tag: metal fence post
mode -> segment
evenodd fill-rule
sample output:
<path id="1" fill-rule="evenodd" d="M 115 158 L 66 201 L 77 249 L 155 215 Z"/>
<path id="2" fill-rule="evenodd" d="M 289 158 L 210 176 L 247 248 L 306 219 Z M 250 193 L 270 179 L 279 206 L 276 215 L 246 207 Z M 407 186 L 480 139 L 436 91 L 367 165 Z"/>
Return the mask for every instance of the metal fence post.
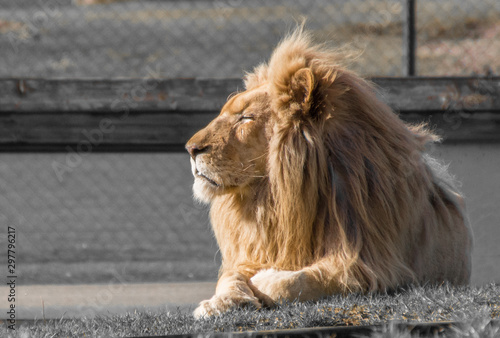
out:
<path id="1" fill-rule="evenodd" d="M 416 0 L 404 0 L 403 19 L 403 76 L 416 76 Z"/>

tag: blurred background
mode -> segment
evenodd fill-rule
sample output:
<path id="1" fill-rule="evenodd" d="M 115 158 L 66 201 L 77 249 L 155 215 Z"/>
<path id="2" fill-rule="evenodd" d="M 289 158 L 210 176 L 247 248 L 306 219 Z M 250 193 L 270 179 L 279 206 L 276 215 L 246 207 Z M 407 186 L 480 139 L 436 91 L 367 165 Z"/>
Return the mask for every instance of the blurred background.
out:
<path id="1" fill-rule="evenodd" d="M 0 78 L 94 79 L 137 78 L 147 77 L 152 68 L 164 78 L 239 78 L 269 56 L 276 43 L 304 17 L 317 39 L 340 47 L 346 45 L 358 53 L 350 66 L 362 75 L 369 77 L 403 76 L 403 2 L 396 0 L 277 1 L 237 0 L 148 0 L 0 0 Z M 215 280 L 220 261 L 210 228 L 207 208 L 192 202 L 191 193 L 192 180 L 187 153 L 96 153 L 83 154 L 76 166 L 61 179 L 54 168 L 68 160 L 69 153 L 0 153 L 0 224 L 15 226 L 18 234 L 18 284 L 104 283 L 111 281 L 142 282 L 162 282 Z M 463 0 L 418 0 L 416 20 L 417 37 L 416 72 L 418 76 L 491 76 L 500 74 L 500 2 L 496 0 L 467 1 Z M 445 144 L 433 147 L 432 152 L 450 164 L 450 169 L 462 182 L 476 239 L 473 280 L 477 284 L 500 280 L 498 240 L 500 236 L 500 147 L 495 144 Z M 7 231 L 0 232 L 0 249 L 5 247 Z"/>

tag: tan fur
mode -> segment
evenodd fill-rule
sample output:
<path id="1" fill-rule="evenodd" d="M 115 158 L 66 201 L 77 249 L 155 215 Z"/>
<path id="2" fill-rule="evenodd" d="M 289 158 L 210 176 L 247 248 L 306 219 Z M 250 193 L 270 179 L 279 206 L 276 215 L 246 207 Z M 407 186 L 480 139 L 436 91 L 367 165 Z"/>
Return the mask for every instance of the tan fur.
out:
<path id="1" fill-rule="evenodd" d="M 423 153 L 425 145 L 438 139 L 424 127 L 405 125 L 375 94 L 370 84 L 342 66 L 342 54 L 322 46 L 314 45 L 307 33 L 298 28 L 276 48 L 268 64 L 261 65 L 245 78 L 246 90 L 230 98 L 216 119 L 192 137 L 186 146 L 192 157 L 195 197 L 211 204 L 211 222 L 223 259 L 216 293 L 212 299 L 202 302 L 195 312 L 196 317 L 221 313 L 231 307 L 245 304 L 270 305 L 282 298 L 305 300 L 317 299 L 336 293 L 382 291 L 411 283 L 437 283 L 448 281 L 454 284 L 467 284 L 470 278 L 472 241 L 464 212 L 463 201 L 443 167 Z"/>

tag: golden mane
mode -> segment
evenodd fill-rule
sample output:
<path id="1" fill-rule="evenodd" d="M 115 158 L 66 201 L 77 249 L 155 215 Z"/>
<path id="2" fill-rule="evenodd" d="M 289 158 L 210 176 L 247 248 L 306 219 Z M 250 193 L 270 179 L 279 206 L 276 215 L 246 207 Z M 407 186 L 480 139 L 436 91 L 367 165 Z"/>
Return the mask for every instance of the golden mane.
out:
<path id="1" fill-rule="evenodd" d="M 279 44 L 268 63 L 259 66 L 244 79 L 247 92 L 267 85 L 271 115 L 268 122 L 268 143 L 266 151 L 266 175 L 255 184 L 214 197 L 211 209 L 211 220 L 223 257 L 221 275 L 239 273 L 260 302 L 267 304 L 272 295 L 264 295 L 265 283 L 255 277 L 259 271 L 303 271 L 316 282 L 310 289 L 322 289 L 310 297 L 305 297 L 305 285 L 300 291 L 301 299 L 312 299 L 338 292 L 385 290 L 410 283 L 437 282 L 447 279 L 453 283 L 467 283 L 470 276 L 470 231 L 467 227 L 460 196 L 445 172 L 423 153 L 427 144 L 438 139 L 422 125 L 408 126 L 385 104 L 377 98 L 372 85 L 340 65 L 344 55 L 322 45 L 315 45 L 308 34 L 298 29 Z M 283 291 L 279 297 L 292 297 Z"/>

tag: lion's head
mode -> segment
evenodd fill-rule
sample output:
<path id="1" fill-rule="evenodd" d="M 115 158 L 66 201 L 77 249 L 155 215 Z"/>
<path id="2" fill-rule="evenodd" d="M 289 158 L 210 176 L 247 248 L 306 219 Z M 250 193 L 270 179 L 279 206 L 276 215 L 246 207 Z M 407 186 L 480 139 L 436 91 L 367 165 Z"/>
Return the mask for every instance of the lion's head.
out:
<path id="1" fill-rule="evenodd" d="M 247 271 L 250 278 L 259 269 L 296 270 L 322 262 L 324 273 L 348 290 L 381 289 L 412 281 L 449 279 L 455 281 L 467 281 L 470 273 L 470 245 L 459 201 L 449 183 L 422 154 L 427 143 L 437 139 L 424 126 L 410 126 L 401 121 L 388 106 L 379 100 L 370 84 L 342 66 L 343 54 L 323 46 L 313 44 L 309 35 L 298 29 L 277 47 L 268 63 L 259 66 L 245 78 L 245 91 L 233 95 L 223 107 L 219 116 L 190 139 L 186 146 L 191 156 L 195 196 L 200 200 L 211 203 L 211 220 L 223 259 L 222 270 L 237 269 Z"/>
<path id="2" fill-rule="evenodd" d="M 270 122 L 272 111 L 269 105 L 268 85 L 238 94 L 229 99 L 222 109 L 221 114 L 207 126 L 192 137 L 187 146 L 191 156 L 192 171 L 195 178 L 194 193 L 199 200 L 209 202 L 215 196 L 231 193 L 243 194 L 266 174 L 266 155 L 269 141 L 272 130 Z"/>

